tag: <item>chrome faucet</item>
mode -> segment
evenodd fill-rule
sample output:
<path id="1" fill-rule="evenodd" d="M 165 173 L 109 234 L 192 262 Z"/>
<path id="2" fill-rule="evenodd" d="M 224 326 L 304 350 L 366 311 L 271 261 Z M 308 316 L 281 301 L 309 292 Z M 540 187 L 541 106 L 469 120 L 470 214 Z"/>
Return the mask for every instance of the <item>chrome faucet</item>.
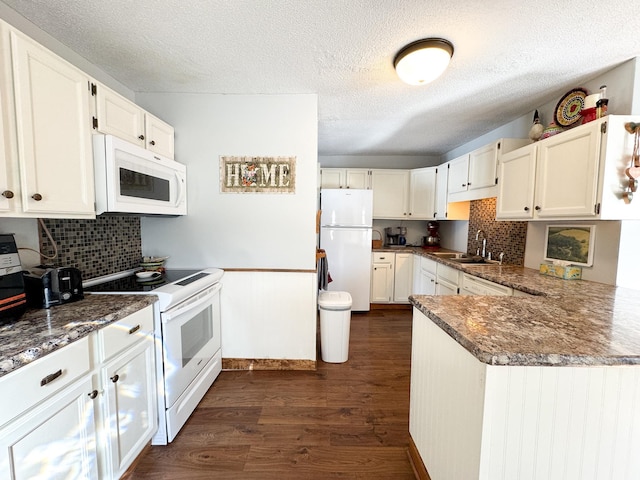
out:
<path id="1" fill-rule="evenodd" d="M 475 239 L 477 244 L 479 244 L 478 243 L 480 239 L 480 235 L 482 235 L 482 247 L 480 250 L 480 246 L 477 245 L 477 252 L 475 254 L 480 255 L 484 258 L 486 258 L 486 254 L 487 240 L 486 233 L 482 230 L 481 229 L 477 231 Z"/>

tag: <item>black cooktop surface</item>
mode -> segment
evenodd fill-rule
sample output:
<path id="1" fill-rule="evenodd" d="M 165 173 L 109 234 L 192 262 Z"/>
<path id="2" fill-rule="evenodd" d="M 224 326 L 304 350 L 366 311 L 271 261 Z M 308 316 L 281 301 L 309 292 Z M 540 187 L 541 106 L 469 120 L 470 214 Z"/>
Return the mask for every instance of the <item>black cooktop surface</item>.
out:
<path id="1" fill-rule="evenodd" d="M 191 282 L 209 274 L 205 273 L 200 273 L 196 275 L 200 270 L 166 270 L 160 276 L 149 278 L 138 278 L 135 274 L 133 275 L 84 288 L 84 292 L 139 292 L 150 291 L 174 282 L 180 285 L 186 285 Z"/>

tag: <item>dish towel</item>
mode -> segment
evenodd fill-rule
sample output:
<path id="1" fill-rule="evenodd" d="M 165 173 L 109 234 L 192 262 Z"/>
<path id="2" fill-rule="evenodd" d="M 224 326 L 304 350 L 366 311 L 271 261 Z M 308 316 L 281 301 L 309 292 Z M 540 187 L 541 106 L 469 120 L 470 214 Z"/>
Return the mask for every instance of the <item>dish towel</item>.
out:
<path id="1" fill-rule="evenodd" d="M 319 290 L 326 290 L 329 284 L 332 280 L 329 273 L 328 265 L 328 261 L 325 255 L 319 259 L 318 268 L 318 286 Z"/>

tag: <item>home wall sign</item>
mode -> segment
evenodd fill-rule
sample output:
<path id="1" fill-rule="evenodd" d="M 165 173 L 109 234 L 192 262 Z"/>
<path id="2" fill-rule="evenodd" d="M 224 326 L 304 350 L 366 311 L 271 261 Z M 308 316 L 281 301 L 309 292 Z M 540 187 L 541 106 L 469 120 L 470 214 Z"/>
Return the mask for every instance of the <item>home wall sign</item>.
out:
<path id="1" fill-rule="evenodd" d="M 220 156 L 220 191 L 228 193 L 295 193 L 295 187 L 296 157 L 288 157 Z"/>

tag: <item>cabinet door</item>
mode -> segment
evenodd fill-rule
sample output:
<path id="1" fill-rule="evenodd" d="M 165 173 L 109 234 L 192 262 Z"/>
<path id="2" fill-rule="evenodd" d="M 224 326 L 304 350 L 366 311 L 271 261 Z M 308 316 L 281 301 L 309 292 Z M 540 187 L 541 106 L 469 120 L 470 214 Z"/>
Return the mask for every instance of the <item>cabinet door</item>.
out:
<path id="1" fill-rule="evenodd" d="M 101 133 L 113 135 L 142 147 L 146 147 L 144 131 L 145 125 L 145 111 L 134 103 L 117 93 L 102 85 L 98 85 L 96 96 L 96 107 L 98 126 L 97 130 Z"/>
<path id="2" fill-rule="evenodd" d="M 410 202 L 409 215 L 411 219 L 418 220 L 433 219 L 435 215 L 436 174 L 437 167 L 427 167 L 429 168 L 415 169 L 410 171 Z"/>
<path id="3" fill-rule="evenodd" d="M 153 338 L 149 336 L 125 353 L 107 364 L 102 371 L 102 383 L 105 396 L 103 407 L 104 424 L 103 422 L 104 436 L 109 442 L 105 449 L 106 467 L 111 469 L 107 474 L 107 478 L 119 478 L 127 469 L 150 440 L 157 429 L 157 419 L 156 388 L 154 360 Z"/>
<path id="4" fill-rule="evenodd" d="M 34 216 L 64 216 L 90 218 L 94 217 L 94 187 L 91 136 L 89 78 L 82 72 L 41 46 L 13 30 L 10 34 L 13 66 L 18 148 L 18 160 L 20 167 L 22 206 L 23 211 Z"/>
<path id="5" fill-rule="evenodd" d="M 469 156 L 469 161 L 468 180 L 467 184 L 468 190 L 472 190 L 494 186 L 496 182 L 497 159 L 498 153 L 498 143 L 493 143 L 472 151 Z"/>
<path id="6" fill-rule="evenodd" d="M 373 208 L 373 218 L 382 218 L 399 219 L 408 217 L 408 202 L 409 174 L 409 170 L 372 170 Z"/>
<path id="7" fill-rule="evenodd" d="M 371 303 L 390 303 L 393 295 L 394 272 L 392 263 L 373 263 L 372 267 L 371 286 Z"/>
<path id="8" fill-rule="evenodd" d="M 601 135 L 598 123 L 576 128 L 540 142 L 538 146 L 538 159 L 536 181 L 535 215 L 539 218 L 570 217 L 596 217 L 597 192 Z"/>
<path id="9" fill-rule="evenodd" d="M 321 188 L 332 189 L 343 188 L 345 184 L 346 180 L 346 170 L 337 168 L 322 168 L 321 171 Z"/>
<path id="10" fill-rule="evenodd" d="M 18 167 L 16 155 L 12 152 L 16 145 L 9 140 L 13 137 L 12 133 L 15 120 L 13 105 L 13 94 L 11 72 L 11 58 L 8 40 L 8 32 L 6 24 L 0 21 L 0 213 L 18 210 L 20 205 Z"/>
<path id="11" fill-rule="evenodd" d="M 23 415 L 0 430 L 0 472 L 5 472 L 4 478 L 15 480 L 42 478 L 69 478 L 98 479 L 98 474 L 94 412 L 94 402 L 90 395 L 93 390 L 91 378 L 87 376 Z"/>
<path id="12" fill-rule="evenodd" d="M 437 167 L 435 192 L 435 218 L 438 220 L 447 220 L 448 192 L 449 163 L 445 163 Z"/>
<path id="13" fill-rule="evenodd" d="M 511 152 L 502 156 L 499 167 L 499 185 L 496 218 L 501 219 L 532 219 L 534 210 L 533 206 L 534 202 L 537 144 L 532 145 Z"/>
<path id="14" fill-rule="evenodd" d="M 366 169 L 346 169 L 346 188 L 359 189 L 370 189 L 370 170 Z"/>
<path id="15" fill-rule="evenodd" d="M 145 136 L 146 148 L 151 151 L 158 154 L 171 159 L 174 159 L 174 128 L 170 125 L 148 113 L 145 113 Z"/>
<path id="16" fill-rule="evenodd" d="M 405 303 L 409 301 L 408 298 L 413 292 L 413 255 L 408 253 L 397 253 L 395 257 L 394 284 L 394 290 L 393 298 L 394 302 L 400 302 Z"/>
<path id="17" fill-rule="evenodd" d="M 466 154 L 449 162 L 448 192 L 448 194 L 458 193 L 467 191 L 469 164 L 469 154 Z"/>
<path id="18" fill-rule="evenodd" d="M 423 269 L 421 272 L 420 293 L 426 295 L 435 295 L 436 291 L 436 278 L 434 274 Z"/>

